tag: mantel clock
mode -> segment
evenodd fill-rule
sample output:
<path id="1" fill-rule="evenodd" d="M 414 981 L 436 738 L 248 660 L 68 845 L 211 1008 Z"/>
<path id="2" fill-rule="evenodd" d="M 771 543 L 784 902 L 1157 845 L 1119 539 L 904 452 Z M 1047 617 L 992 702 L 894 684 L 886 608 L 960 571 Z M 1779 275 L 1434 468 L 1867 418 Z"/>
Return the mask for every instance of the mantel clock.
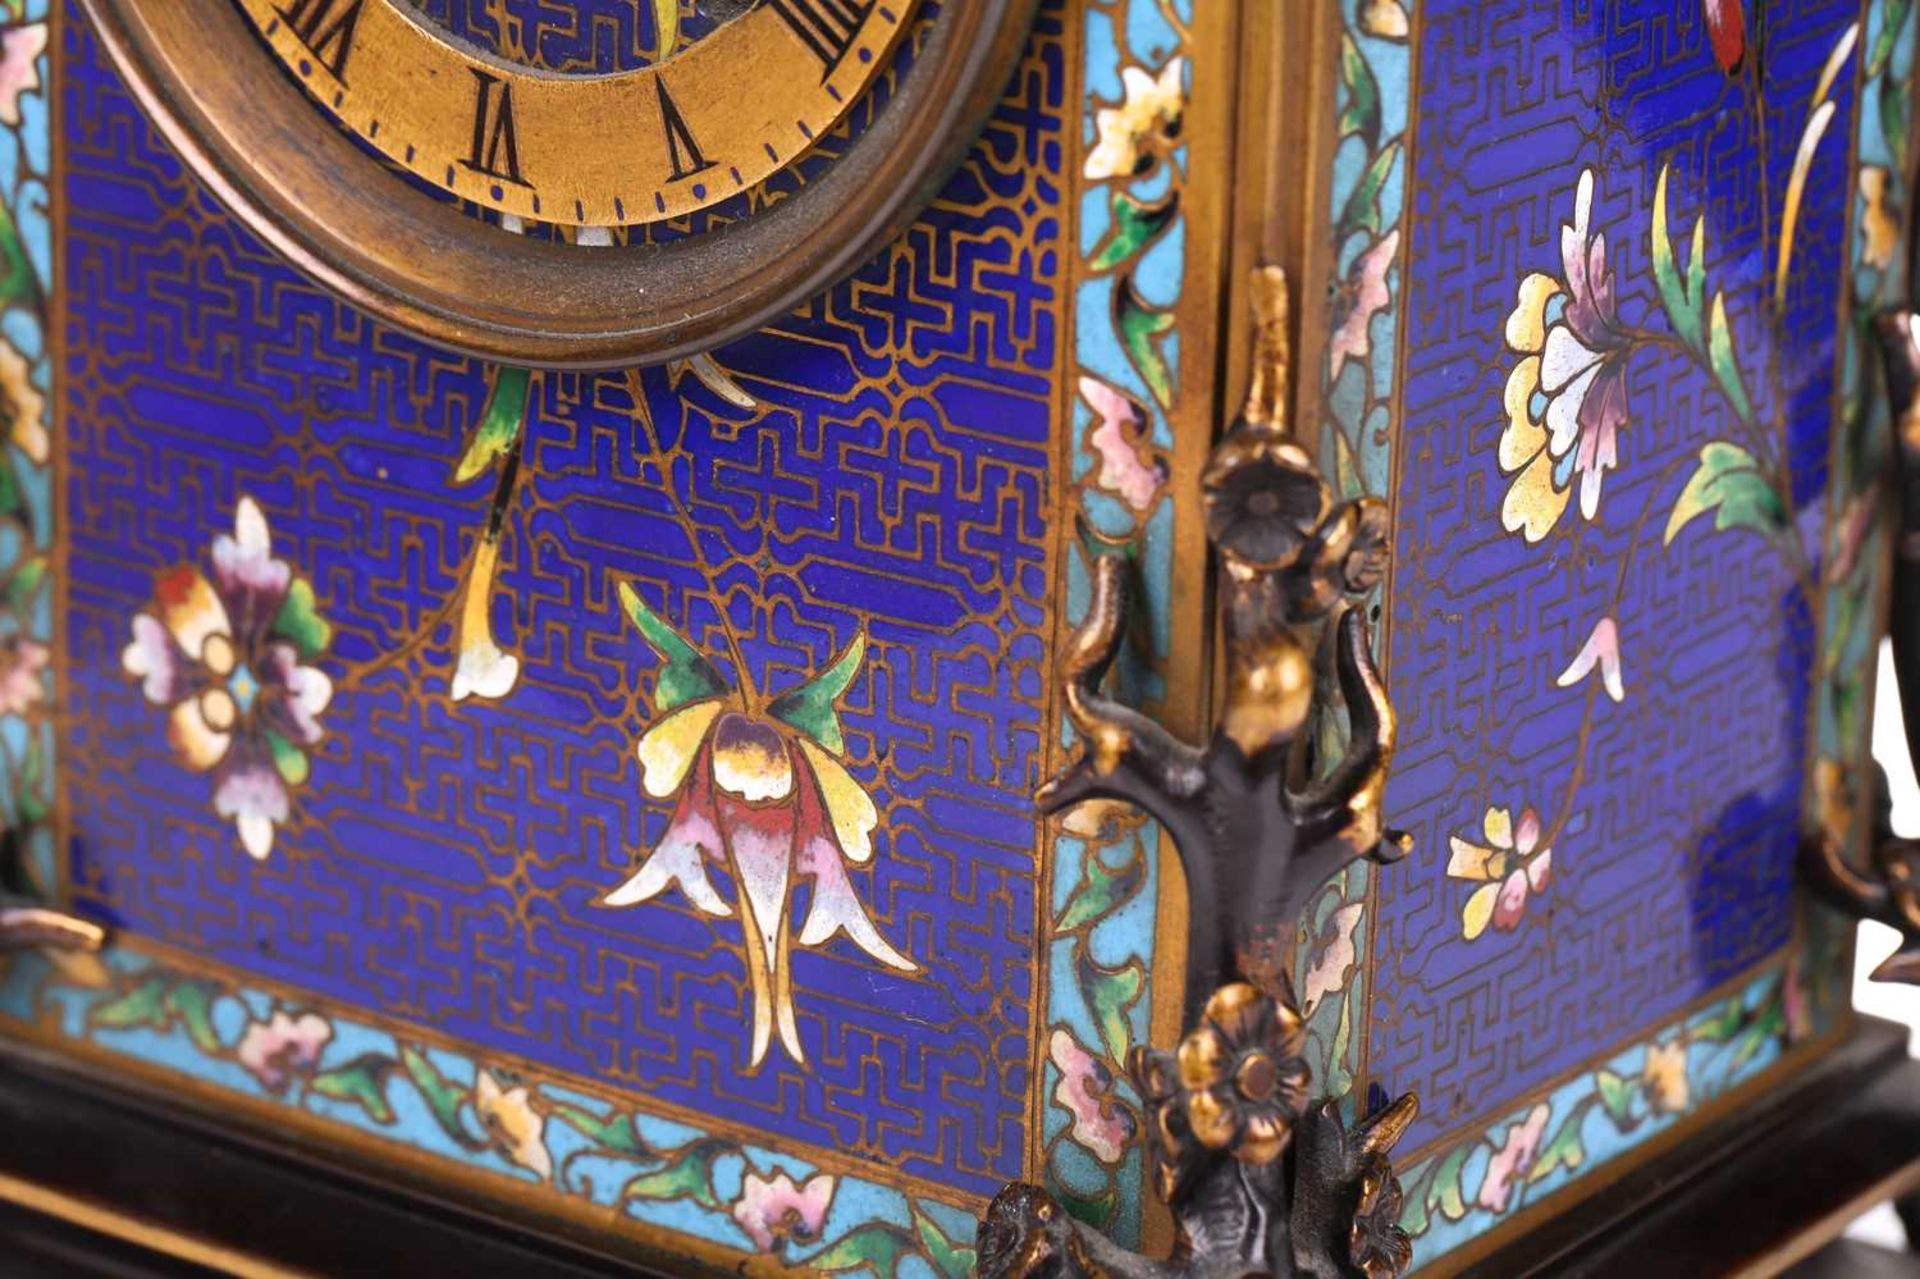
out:
<path id="1" fill-rule="evenodd" d="M 1920 1185 L 1920 1089 L 1894 1035 L 1849 1005 L 1855 917 L 1903 932 L 1883 979 L 1920 975 L 1920 845 L 1893 837 L 1867 744 L 1880 638 L 1920 688 L 1920 336 L 1909 305 L 1917 6 L 1881 0 L 0 0 L 0 1117 L 0 1266 L 329 1274 L 811 1273 L 889 1278 L 1771 1274 L 1814 1253 L 1867 1200 Z"/>

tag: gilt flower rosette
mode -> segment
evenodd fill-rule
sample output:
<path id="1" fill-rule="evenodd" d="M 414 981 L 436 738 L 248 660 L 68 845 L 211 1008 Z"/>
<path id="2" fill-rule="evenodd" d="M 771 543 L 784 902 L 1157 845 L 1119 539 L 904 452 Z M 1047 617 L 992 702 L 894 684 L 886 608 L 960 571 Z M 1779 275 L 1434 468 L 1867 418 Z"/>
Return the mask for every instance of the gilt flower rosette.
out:
<path id="1" fill-rule="evenodd" d="M 168 710 L 167 737 L 175 758 L 189 770 L 211 773 L 215 813 L 233 822 L 244 850 L 258 861 L 271 855 L 277 827 L 289 820 L 292 790 L 306 783 L 310 773 L 309 753 L 325 736 L 319 718 L 333 697 L 332 679 L 311 663 L 326 651 L 331 630 L 316 610 L 313 588 L 273 554 L 267 518 L 253 498 L 243 497 L 237 506 L 234 532 L 213 541 L 211 578 L 193 565 L 181 565 L 156 579 L 152 604 L 132 620 L 132 638 L 122 654 L 123 670 L 140 681 L 147 701 Z"/>
<path id="2" fill-rule="evenodd" d="M 602 899 L 610 907 L 634 907 L 676 887 L 692 905 L 714 918 L 740 917 L 746 970 L 752 997 L 750 1069 L 763 1065 L 775 1035 L 794 1061 L 806 1064 L 793 998 L 792 948 L 824 946 L 840 933 L 875 960 L 904 973 L 919 967 L 884 938 L 854 888 L 847 867 L 872 862 L 878 813 L 871 799 L 842 762 L 845 746 L 837 704 L 862 666 L 865 636 L 856 638 L 829 668 L 797 688 L 763 703 L 753 689 L 736 687 L 627 585 L 620 594 L 629 617 L 663 664 L 655 686 L 656 719 L 637 745 L 645 793 L 673 805 L 668 829 L 631 878 Z M 803 886 L 809 888 L 807 914 L 794 931 L 794 897 Z M 715 886 L 716 873 L 732 881 L 732 903 Z"/>

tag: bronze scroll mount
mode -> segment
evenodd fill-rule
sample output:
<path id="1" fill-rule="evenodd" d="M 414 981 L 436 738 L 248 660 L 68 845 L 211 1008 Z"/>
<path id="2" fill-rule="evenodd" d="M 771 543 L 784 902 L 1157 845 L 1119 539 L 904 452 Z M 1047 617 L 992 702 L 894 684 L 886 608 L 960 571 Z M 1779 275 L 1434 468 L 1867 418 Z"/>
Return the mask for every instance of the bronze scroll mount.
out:
<path id="1" fill-rule="evenodd" d="M 1128 1070 L 1143 1100 L 1156 1189 L 1175 1214 L 1174 1257 L 1162 1263 L 1128 1252 L 1072 1219 L 1046 1190 L 1016 1183 L 996 1197 L 978 1231 L 979 1272 L 984 1278 L 1189 1279 L 1246 1275 L 1389 1278 L 1406 1270 L 1412 1247 L 1397 1224 L 1402 1193 L 1386 1156 L 1418 1110 L 1408 1094 L 1348 1131 L 1333 1101 L 1315 1102 L 1289 970 L 1297 919 L 1314 891 L 1356 859 L 1398 860 L 1410 841 L 1382 825 L 1381 799 L 1393 747 L 1394 715 L 1371 653 L 1368 623 L 1358 603 L 1384 576 L 1389 544 L 1385 506 L 1372 498 L 1340 503 L 1286 427 L 1288 294 L 1284 273 L 1269 267 L 1253 278 L 1257 349 L 1247 405 L 1215 450 L 1203 477 L 1208 536 L 1219 558 L 1227 667 L 1223 715 L 1209 743 L 1194 747 L 1100 691 L 1120 648 L 1129 609 L 1127 563 L 1117 556 L 1096 561 L 1092 607 L 1061 661 L 1067 715 L 1085 746 L 1080 758 L 1038 792 L 1037 805 L 1049 815 L 1092 797 L 1134 803 L 1164 826 L 1179 854 L 1191 904 L 1184 1023 L 1192 1028 L 1173 1051 L 1135 1049 Z M 1330 642 L 1351 740 L 1339 761 L 1313 759 L 1316 650 Z"/>

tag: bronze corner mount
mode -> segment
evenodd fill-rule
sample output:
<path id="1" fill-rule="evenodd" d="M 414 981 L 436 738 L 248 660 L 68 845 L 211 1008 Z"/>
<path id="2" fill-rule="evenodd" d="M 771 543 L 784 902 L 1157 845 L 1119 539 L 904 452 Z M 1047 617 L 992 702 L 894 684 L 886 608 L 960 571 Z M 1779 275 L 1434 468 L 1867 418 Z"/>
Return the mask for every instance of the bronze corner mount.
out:
<path id="1" fill-rule="evenodd" d="M 1412 1248 L 1397 1224 L 1402 1196 L 1387 1156 L 1418 1110 L 1408 1094 L 1349 1130 L 1332 1100 L 1315 1101 L 1289 969 L 1297 918 L 1315 890 L 1358 858 L 1388 863 L 1406 854 L 1408 838 L 1383 826 L 1382 801 L 1396 722 L 1376 665 L 1361 599 L 1380 584 L 1390 539 L 1385 505 L 1371 498 L 1340 502 L 1287 427 L 1289 288 L 1281 270 L 1265 267 L 1253 279 L 1256 345 L 1251 389 L 1243 410 L 1216 447 L 1202 478 L 1208 537 L 1218 557 L 1227 670 L 1222 717 L 1205 746 L 1184 743 L 1146 716 L 1103 695 L 1102 684 L 1120 649 L 1130 605 L 1128 563 L 1117 555 L 1096 560 L 1092 606 L 1061 659 L 1066 712 L 1084 747 L 1080 757 L 1036 796 L 1047 815 L 1092 797 L 1133 803 L 1164 826 L 1179 855 L 1191 902 L 1184 1023 L 1191 1028 L 1174 1051 L 1135 1049 L 1128 1070 L 1143 1100 L 1155 1188 L 1175 1214 L 1175 1254 L 1159 1262 L 1125 1251 L 1069 1217 L 1057 1200 L 1037 1186 L 1012 1185 L 992 1203 L 978 1233 L 979 1273 L 987 1279 L 1017 1276 L 1180 1279 L 1243 1276 L 1388 1279 L 1406 1270 Z M 1316 654 L 1330 643 L 1351 742 L 1340 760 L 1315 760 L 1309 729 L 1316 706 Z"/>

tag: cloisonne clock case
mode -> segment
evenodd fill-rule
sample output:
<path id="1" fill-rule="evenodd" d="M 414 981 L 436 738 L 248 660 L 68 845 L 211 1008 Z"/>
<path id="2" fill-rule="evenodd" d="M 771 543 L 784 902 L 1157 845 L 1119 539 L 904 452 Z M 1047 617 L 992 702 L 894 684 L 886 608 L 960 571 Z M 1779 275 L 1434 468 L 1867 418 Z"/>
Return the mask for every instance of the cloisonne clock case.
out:
<path id="1" fill-rule="evenodd" d="M 1351 0 L 1288 7 L 1149 0 L 1042 3 L 1018 71 L 942 195 L 901 233 L 875 208 L 846 223 L 868 264 L 734 343 L 702 349 L 766 309 L 749 282 L 640 372 L 518 372 L 612 357 L 511 324 L 461 329 L 469 280 L 366 286 L 383 188 L 313 196 L 364 155 L 316 130 L 305 179 L 244 180 L 113 61 L 137 24 L 95 31 L 73 3 L 31 1 L 0 19 L 0 176 L 11 246 L 0 377 L 11 390 L 4 763 L 18 882 L 114 929 L 101 958 L 23 952 L 0 983 L 11 1132 L 0 1183 L 40 1247 L 105 1252 L 97 1233 L 213 1268 L 273 1263 L 337 1272 L 659 1267 L 954 1275 L 1103 1234 L 1158 1255 L 1172 1235 L 1163 1167 L 1248 1168 L 1294 1180 L 1263 1202 L 1298 1208 L 1299 1172 L 1236 1126 L 1213 1154 L 1157 1140 L 1169 1115 L 1227 1078 L 1129 1076 L 1131 1052 L 1205 1030 L 1249 1052 L 1211 988 L 1243 977 L 1279 1004 L 1280 1057 L 1347 1132 L 1391 1133 L 1391 1176 L 1310 1227 L 1368 1230 L 1328 1273 L 1397 1267 L 1398 1230 L 1426 1273 L 1772 1270 L 1829 1234 L 1849 1205 L 1908 1188 L 1918 1142 L 1897 1045 L 1846 1008 L 1850 930 L 1815 895 L 1902 920 L 1874 860 L 1865 710 L 1892 560 L 1891 413 L 1875 374 L 1870 319 L 1903 300 L 1915 15 L 1904 0 L 1648 6 Z M 1408 837 L 1274 889 L 1302 913 L 1215 938 L 1189 900 L 1200 839 L 1173 846 L 1129 804 L 1139 786 L 1041 821 L 1031 796 L 1143 706 L 1177 746 L 1235 721 L 1236 690 L 1276 618 L 1334 660 L 1320 629 L 1361 628 L 1348 683 L 1375 665 L 1398 743 L 1377 825 Z M 756 952 L 738 864 L 698 885 L 645 881 L 726 728 L 746 745 L 776 732 L 801 795 L 785 829 L 832 836 L 843 878 L 779 900 L 791 928 Z M 1251 551 L 1210 510 L 1306 482 L 1279 445 L 1209 454 L 1235 416 L 1255 439 L 1291 434 L 1326 485 L 1295 532 L 1355 609 L 1329 625 L 1286 554 Z M 185 601 L 217 599 L 237 652 L 198 645 L 192 698 L 157 668 Z M 278 740 L 209 741 L 207 692 L 295 705 Z M 1303 734 L 1324 762 L 1379 736 L 1328 683 Z M 435 209 L 449 255 L 498 251 L 498 231 Z M 999 1236 L 974 1233 L 1000 1186 L 1020 1179 L 1050 1196 L 1002 1201 Z M 236 57 L 217 70 L 266 95 L 295 90 Z M 568 285 L 611 326 L 647 309 Z M 272 803 L 221 788 L 270 760 Z M 840 937 L 806 923 L 831 898 Z"/>

